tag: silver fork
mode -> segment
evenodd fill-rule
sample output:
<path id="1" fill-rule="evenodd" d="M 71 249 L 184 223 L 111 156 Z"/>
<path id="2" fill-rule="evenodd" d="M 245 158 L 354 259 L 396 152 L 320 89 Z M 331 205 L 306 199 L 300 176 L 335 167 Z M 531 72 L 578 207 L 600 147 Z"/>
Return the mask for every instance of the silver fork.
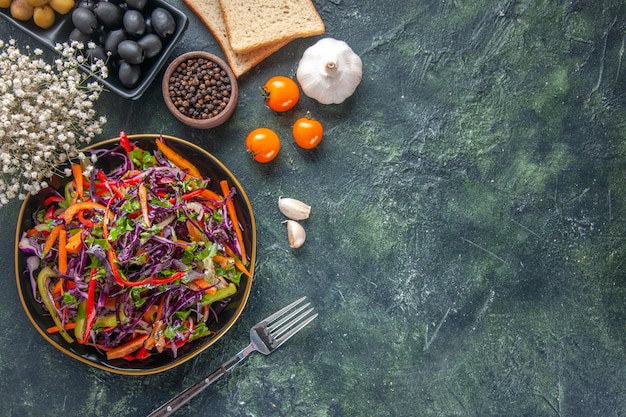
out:
<path id="1" fill-rule="evenodd" d="M 234 356 L 229 359 L 202 380 L 184 390 L 152 412 L 148 417 L 158 417 L 169 416 L 238 364 L 250 354 L 255 351 L 268 355 L 277 349 L 284 343 L 316 318 L 318 314 L 311 314 L 313 310 L 309 303 L 302 304 L 307 297 L 302 297 L 266 318 L 255 325 L 250 329 L 250 344 Z"/>

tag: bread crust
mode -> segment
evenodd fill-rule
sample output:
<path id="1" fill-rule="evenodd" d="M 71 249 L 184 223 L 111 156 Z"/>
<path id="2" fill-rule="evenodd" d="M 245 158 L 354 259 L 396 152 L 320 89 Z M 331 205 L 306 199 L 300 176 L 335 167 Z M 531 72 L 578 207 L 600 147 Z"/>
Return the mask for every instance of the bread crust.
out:
<path id="1" fill-rule="evenodd" d="M 283 41 L 290 41 L 295 39 L 323 34 L 325 30 L 324 24 L 314 5 L 311 0 L 219 0 L 230 46 L 237 53 L 246 53 Z"/>
<path id="2" fill-rule="evenodd" d="M 192 10 L 209 30 L 220 46 L 229 65 L 237 78 L 247 72 L 268 57 L 291 41 L 292 39 L 279 40 L 274 42 L 244 53 L 235 52 L 231 47 L 226 26 L 223 17 L 219 2 L 219 0 L 184 0 L 185 4 Z"/>

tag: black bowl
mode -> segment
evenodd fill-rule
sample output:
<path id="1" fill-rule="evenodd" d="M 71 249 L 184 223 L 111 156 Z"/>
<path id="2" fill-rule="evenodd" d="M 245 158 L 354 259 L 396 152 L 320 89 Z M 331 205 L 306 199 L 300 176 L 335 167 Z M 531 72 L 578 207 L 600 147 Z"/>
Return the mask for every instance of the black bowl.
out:
<path id="1" fill-rule="evenodd" d="M 107 78 L 98 80 L 109 90 L 127 99 L 137 100 L 144 93 L 163 67 L 176 45 L 181 39 L 188 26 L 189 21 L 185 14 L 163 0 L 151 0 L 147 7 L 151 9 L 162 7 L 171 13 L 176 23 L 176 29 L 175 33 L 163 40 L 163 49 L 156 57 L 148 59 L 141 64 L 141 77 L 137 85 L 132 88 L 125 87 L 120 81 L 115 70 L 110 70 Z M 57 43 L 69 42 L 69 35 L 74 28 L 71 18 L 72 11 L 64 15 L 57 14 L 54 24 L 48 29 L 39 28 L 32 20 L 22 21 L 15 19 L 11 16 L 9 8 L 0 8 L 0 16 L 8 21 L 37 40 L 46 47 L 53 51 Z M 89 74 L 88 67 L 84 69 Z"/>
<path id="2" fill-rule="evenodd" d="M 51 344 L 62 352 L 86 364 L 114 373 L 130 375 L 145 375 L 165 371 L 188 361 L 206 349 L 227 333 L 241 314 L 247 302 L 252 287 L 252 277 L 242 276 L 237 292 L 223 310 L 218 313 L 218 320 L 211 325 L 214 335 L 198 339 L 183 346 L 178 350 L 176 359 L 170 352 L 153 355 L 144 360 L 127 361 L 123 359 L 107 360 L 106 356 L 94 348 L 76 343 L 70 344 L 57 333 L 49 334 L 46 330 L 54 324 L 50 316 L 33 297 L 29 276 L 26 265 L 26 254 L 19 250 L 18 245 L 23 231 L 33 227 L 32 214 L 41 208 L 45 199 L 52 194 L 48 187 L 35 195 L 29 195 L 23 203 L 19 214 L 16 232 L 15 262 L 17 286 L 20 299 L 26 314 L 37 331 Z M 219 180 L 227 179 L 232 187 L 236 187 L 236 194 L 233 200 L 238 214 L 238 219 L 244 229 L 244 243 L 250 258 L 249 272 L 253 275 L 256 256 L 256 232 L 254 214 L 247 195 L 239 182 L 223 163 L 202 148 L 178 138 L 162 135 L 168 145 L 187 159 L 194 163 L 203 176 L 213 178 L 211 188 L 220 195 Z M 130 141 L 137 141 L 139 146 L 147 150 L 156 149 L 155 139 L 161 135 L 143 134 L 129 135 Z M 119 139 L 115 138 L 89 146 L 87 149 L 116 147 L 119 143 Z M 62 189 L 71 178 L 55 177 L 50 182 L 51 188 Z M 105 160 L 100 159 L 97 164 L 115 164 L 115 159 Z"/>

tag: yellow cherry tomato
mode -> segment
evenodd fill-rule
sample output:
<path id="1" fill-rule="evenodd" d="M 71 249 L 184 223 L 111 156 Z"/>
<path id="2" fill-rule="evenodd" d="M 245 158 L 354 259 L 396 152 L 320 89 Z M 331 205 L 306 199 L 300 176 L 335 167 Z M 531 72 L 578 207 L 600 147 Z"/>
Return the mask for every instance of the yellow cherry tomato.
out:
<path id="1" fill-rule="evenodd" d="M 279 137 L 274 131 L 268 128 L 257 128 L 249 133 L 246 139 L 246 147 L 248 151 L 252 155 L 254 160 L 261 163 L 266 163 L 271 161 L 278 155 L 281 146 Z"/>
<path id="2" fill-rule="evenodd" d="M 298 103 L 300 96 L 300 91 L 297 84 L 293 79 L 283 76 L 273 76 L 265 84 L 263 88 L 263 92 L 267 105 L 273 110 L 277 112 L 284 112 L 293 108 Z"/>
<path id="3" fill-rule="evenodd" d="M 317 146 L 322 140 L 324 130 L 321 122 L 312 118 L 308 113 L 307 116 L 297 119 L 292 128 L 292 132 L 295 143 L 302 148 L 307 149 L 311 149 Z"/>

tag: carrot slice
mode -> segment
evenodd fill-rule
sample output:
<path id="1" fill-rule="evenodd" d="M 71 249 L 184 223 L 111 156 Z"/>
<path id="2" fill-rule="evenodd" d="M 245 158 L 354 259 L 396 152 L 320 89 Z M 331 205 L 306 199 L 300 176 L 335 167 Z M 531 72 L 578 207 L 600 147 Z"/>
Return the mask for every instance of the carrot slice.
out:
<path id="1" fill-rule="evenodd" d="M 218 202 L 222 201 L 222 197 L 216 193 L 209 189 L 205 189 L 207 188 L 201 190 L 200 195 L 205 198 Z"/>
<path id="2" fill-rule="evenodd" d="M 154 322 L 151 334 L 144 343 L 144 348 L 150 350 L 156 348 L 157 352 L 161 353 L 165 348 L 165 337 L 164 333 L 165 325 L 162 320 L 159 319 Z"/>
<path id="3" fill-rule="evenodd" d="M 60 297 L 63 292 L 63 278 L 61 278 L 55 283 L 52 290 L 52 294 L 53 298 L 55 298 Z"/>
<path id="4" fill-rule="evenodd" d="M 165 298 L 164 296 L 161 296 L 158 307 L 156 315 L 155 320 L 157 320 L 161 319 L 163 311 L 164 304 Z"/>
<path id="5" fill-rule="evenodd" d="M 147 190 L 145 184 L 141 182 L 138 188 L 138 196 L 140 200 L 141 211 L 143 219 L 147 227 L 151 227 L 152 223 L 149 215 L 149 211 L 147 194 Z"/>
<path id="6" fill-rule="evenodd" d="M 228 214 L 232 221 L 235 232 L 240 249 L 241 259 L 245 263 L 247 260 L 246 251 L 242 233 L 237 216 L 236 210 L 234 204 L 232 200 L 227 198 L 230 192 L 230 187 L 227 180 L 220 180 L 220 185 L 226 205 Z"/>
<path id="7" fill-rule="evenodd" d="M 124 344 L 110 350 L 106 352 L 107 360 L 122 358 L 134 352 L 142 347 L 144 342 L 150 335 L 148 334 L 143 334 L 136 337 L 130 341 Z"/>
<path id="8" fill-rule="evenodd" d="M 143 318 L 146 322 L 151 323 L 153 322 L 156 315 L 159 307 L 155 304 L 153 304 L 144 312 L 143 317 Z"/>
<path id="9" fill-rule="evenodd" d="M 236 268 L 243 273 L 249 277 L 252 277 L 251 273 L 250 273 L 246 267 L 238 258 L 234 253 L 230 247 L 226 246 L 225 247 L 225 251 L 226 251 L 228 255 L 232 257 Z"/>
<path id="10" fill-rule="evenodd" d="M 60 233 L 63 228 L 63 225 L 58 225 L 53 228 L 48 236 L 47 236 L 44 244 L 43 253 L 44 256 L 51 250 L 56 241 L 59 236 Z"/>
<path id="11" fill-rule="evenodd" d="M 73 174 L 76 193 L 74 199 L 80 198 L 82 200 L 84 197 L 84 180 L 82 168 L 80 164 L 74 163 L 70 166 Z"/>
<path id="12" fill-rule="evenodd" d="M 66 248 L 67 238 L 66 232 L 63 228 L 59 233 L 58 256 L 58 264 L 59 272 L 64 276 L 67 272 L 67 252 Z"/>
<path id="13" fill-rule="evenodd" d="M 60 331 L 57 325 L 48 328 L 47 328 L 46 332 L 51 334 L 53 333 L 57 333 Z M 64 326 L 64 330 L 71 330 L 75 328 L 76 327 L 76 323 L 74 322 L 69 322 L 71 323 L 68 323 Z"/>

